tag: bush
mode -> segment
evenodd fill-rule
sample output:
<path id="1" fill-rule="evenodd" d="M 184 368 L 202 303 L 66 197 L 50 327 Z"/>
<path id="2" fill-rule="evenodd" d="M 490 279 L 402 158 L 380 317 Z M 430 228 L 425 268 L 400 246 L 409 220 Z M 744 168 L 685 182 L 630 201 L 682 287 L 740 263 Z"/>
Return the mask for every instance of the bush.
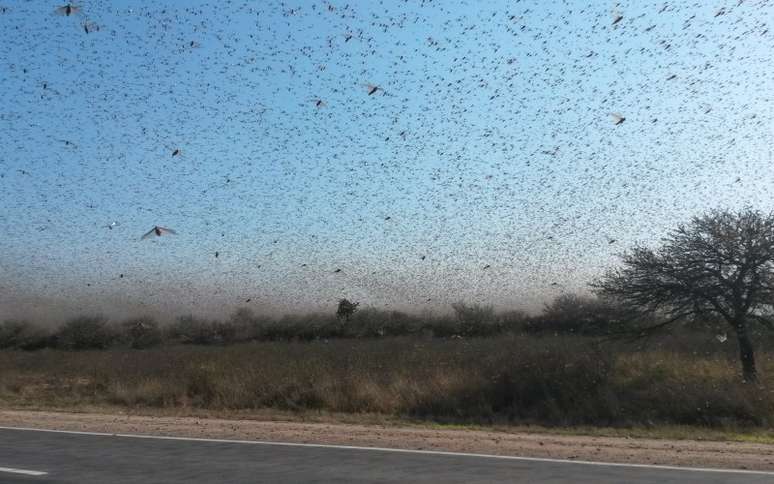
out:
<path id="1" fill-rule="evenodd" d="M 117 334 L 108 324 L 107 319 L 101 316 L 80 316 L 69 320 L 55 333 L 54 337 L 58 348 L 72 350 L 105 349 L 115 342 L 117 338 Z"/>
<path id="2" fill-rule="evenodd" d="M 418 318 L 399 311 L 386 311 L 373 308 L 364 308 L 353 316 L 352 319 L 346 328 L 346 335 L 361 338 L 366 338 L 409 335 L 418 332 L 421 328 L 420 320 Z"/>
<path id="3" fill-rule="evenodd" d="M 264 330 L 263 335 L 264 339 L 278 341 L 311 341 L 321 339 L 325 339 L 352 336 L 349 326 L 340 324 L 338 319 L 333 316 L 325 314 L 312 314 L 297 316 L 287 315 L 267 326 Z"/>
<path id="4" fill-rule="evenodd" d="M 248 308 L 238 308 L 231 316 L 229 322 L 234 327 L 234 340 L 243 342 L 259 340 L 262 336 L 264 328 L 270 324 L 269 318 L 256 316 L 252 310 Z"/>
<path id="5" fill-rule="evenodd" d="M 459 324 L 461 335 L 469 337 L 478 336 L 489 336 L 500 332 L 501 328 L 492 306 L 485 306 L 477 303 L 469 305 L 463 302 L 460 302 L 451 304 Z"/>
<path id="6" fill-rule="evenodd" d="M 612 384 L 614 357 L 608 352 L 599 350 L 589 345 L 578 345 L 570 353 L 562 342 L 547 342 L 538 346 L 523 348 L 519 356 L 506 358 L 492 371 L 491 384 L 484 393 L 495 414 L 507 415 L 510 420 L 546 422 L 562 425 L 590 424 L 603 425 L 612 425 L 618 416 L 618 403 L 613 393 Z"/>
<path id="7" fill-rule="evenodd" d="M 140 317 L 124 321 L 121 325 L 121 339 L 133 349 L 143 349 L 156 346 L 162 344 L 162 333 L 157 322 L 153 319 L 149 317 Z"/>
<path id="8" fill-rule="evenodd" d="M 12 349 L 31 350 L 42 349 L 50 344 L 50 334 L 49 332 L 26 321 L 10 320 L 0 323 L 0 349 Z"/>
<path id="9" fill-rule="evenodd" d="M 423 325 L 423 329 L 432 334 L 432 336 L 439 338 L 446 338 L 454 336 L 459 336 L 462 331 L 460 323 L 458 319 L 450 316 L 445 316 L 431 317 L 433 316 L 427 318 Z"/>
<path id="10" fill-rule="evenodd" d="M 167 338 L 171 343 L 186 344 L 194 344 L 201 345 L 212 344 L 219 341 L 218 329 L 215 323 L 197 318 L 191 315 L 180 317 L 166 329 L 166 334 Z"/>
<path id="11" fill-rule="evenodd" d="M 225 320 L 208 320 L 189 315 L 180 317 L 165 328 L 149 317 L 132 318 L 112 327 L 105 324 L 105 319 L 84 316 L 71 320 L 52 336 L 46 331 L 21 321 L 7 321 L 0 326 L 0 348 L 38 349 L 45 347 L 56 347 L 72 349 L 105 348 L 114 343 L 133 348 L 147 348 L 162 344 L 194 344 L 199 345 L 230 344 L 253 341 L 309 341 L 339 338 L 376 338 L 419 335 L 440 338 L 471 338 L 528 332 L 537 333 L 545 332 L 590 335 L 602 335 L 620 327 L 628 314 L 619 307 L 596 299 L 563 294 L 547 306 L 543 315 L 531 317 L 521 311 L 495 312 L 493 306 L 460 302 L 452 305 L 453 313 L 437 315 L 427 311 L 418 315 L 367 307 L 351 313 L 349 321 L 330 313 L 314 313 L 287 315 L 278 319 L 256 315 L 250 308 L 239 308 Z M 694 324 L 708 324 L 705 320 Z"/>
<path id="12" fill-rule="evenodd" d="M 523 332 L 530 318 L 524 311 L 518 310 L 511 310 L 500 313 L 499 318 L 502 332 L 519 333 Z"/>
<path id="13" fill-rule="evenodd" d="M 562 294 L 546 305 L 542 314 L 532 319 L 525 329 L 532 332 L 552 332 L 561 334 L 604 335 L 621 329 L 632 316 L 631 312 L 611 302 L 593 297 L 581 296 L 574 294 Z"/>

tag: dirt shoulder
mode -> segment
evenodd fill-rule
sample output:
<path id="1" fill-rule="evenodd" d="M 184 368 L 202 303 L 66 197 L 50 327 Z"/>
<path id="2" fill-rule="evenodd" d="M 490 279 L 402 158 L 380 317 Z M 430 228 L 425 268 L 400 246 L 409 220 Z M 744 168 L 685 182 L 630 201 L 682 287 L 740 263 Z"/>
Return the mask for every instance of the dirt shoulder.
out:
<path id="1" fill-rule="evenodd" d="M 774 445 L 733 442 L 711 442 L 703 441 L 557 435 L 502 431 L 404 428 L 390 426 L 326 423 L 312 423 L 184 417 L 6 410 L 0 410 L 0 426 L 29 427 L 49 429 L 231 439 L 333 444 L 447 451 L 613 462 L 766 470 L 774 470 Z"/>

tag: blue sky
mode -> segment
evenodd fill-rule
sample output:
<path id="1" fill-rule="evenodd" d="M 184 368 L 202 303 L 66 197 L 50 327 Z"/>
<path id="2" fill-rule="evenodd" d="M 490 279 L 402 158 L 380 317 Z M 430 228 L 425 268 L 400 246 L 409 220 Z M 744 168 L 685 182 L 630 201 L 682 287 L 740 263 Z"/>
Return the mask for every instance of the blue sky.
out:
<path id="1" fill-rule="evenodd" d="M 225 314 L 240 305 L 283 312 L 332 307 L 344 295 L 377 307 L 439 310 L 458 300 L 534 309 L 560 292 L 584 290 L 588 281 L 636 241 L 653 243 L 679 222 L 710 208 L 772 208 L 772 33 L 774 7 L 763 2 L 700 4 L 685 2 L 348 2 L 177 2 L 83 2 L 75 16 L 55 15 L 56 3 L 5 1 L 0 20 L 1 105 L 0 186 L 0 317 L 55 317 L 74 312 L 103 312 L 119 316 L 132 312 Z M 179 235 L 141 241 L 140 236 L 156 224 L 175 229 Z M 610 113 L 621 113 L 627 120 L 616 126 Z M 86 34 L 84 22 L 101 27 Z M 367 83 L 382 88 L 368 96 Z"/>

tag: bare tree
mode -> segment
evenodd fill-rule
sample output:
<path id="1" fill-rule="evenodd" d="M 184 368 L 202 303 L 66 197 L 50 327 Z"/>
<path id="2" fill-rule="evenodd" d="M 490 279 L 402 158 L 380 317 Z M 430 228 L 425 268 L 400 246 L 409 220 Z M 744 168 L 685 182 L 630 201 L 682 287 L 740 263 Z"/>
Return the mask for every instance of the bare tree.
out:
<path id="1" fill-rule="evenodd" d="M 752 383 L 757 377 L 753 346 L 750 337 L 750 322 L 757 322 L 774 329 L 774 213 L 766 214 L 748 208 L 740 212 L 714 211 L 692 219 L 690 223 L 681 225 L 662 240 L 663 244 L 657 251 L 639 246 L 621 255 L 623 267 L 609 271 L 591 284 L 599 295 L 613 298 L 639 309 L 641 313 L 660 316 L 662 321 L 644 328 L 645 332 L 654 331 L 686 318 L 719 317 L 730 325 L 737 338 L 744 379 Z"/>

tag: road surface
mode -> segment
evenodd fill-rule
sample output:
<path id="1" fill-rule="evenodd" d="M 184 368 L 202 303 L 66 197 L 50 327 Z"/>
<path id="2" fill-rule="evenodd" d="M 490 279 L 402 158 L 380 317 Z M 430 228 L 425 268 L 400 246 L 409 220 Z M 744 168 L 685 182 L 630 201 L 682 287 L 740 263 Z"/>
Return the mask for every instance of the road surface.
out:
<path id="1" fill-rule="evenodd" d="M 619 464 L 583 463 L 549 459 L 509 458 L 425 451 L 411 451 L 354 447 L 215 440 L 30 430 L 2 428 L 0 432 L 0 484 L 15 483 L 190 483 L 313 482 L 317 483 L 372 482 L 484 483 L 505 482 L 596 483 L 774 483 L 774 472 L 730 471 Z"/>

